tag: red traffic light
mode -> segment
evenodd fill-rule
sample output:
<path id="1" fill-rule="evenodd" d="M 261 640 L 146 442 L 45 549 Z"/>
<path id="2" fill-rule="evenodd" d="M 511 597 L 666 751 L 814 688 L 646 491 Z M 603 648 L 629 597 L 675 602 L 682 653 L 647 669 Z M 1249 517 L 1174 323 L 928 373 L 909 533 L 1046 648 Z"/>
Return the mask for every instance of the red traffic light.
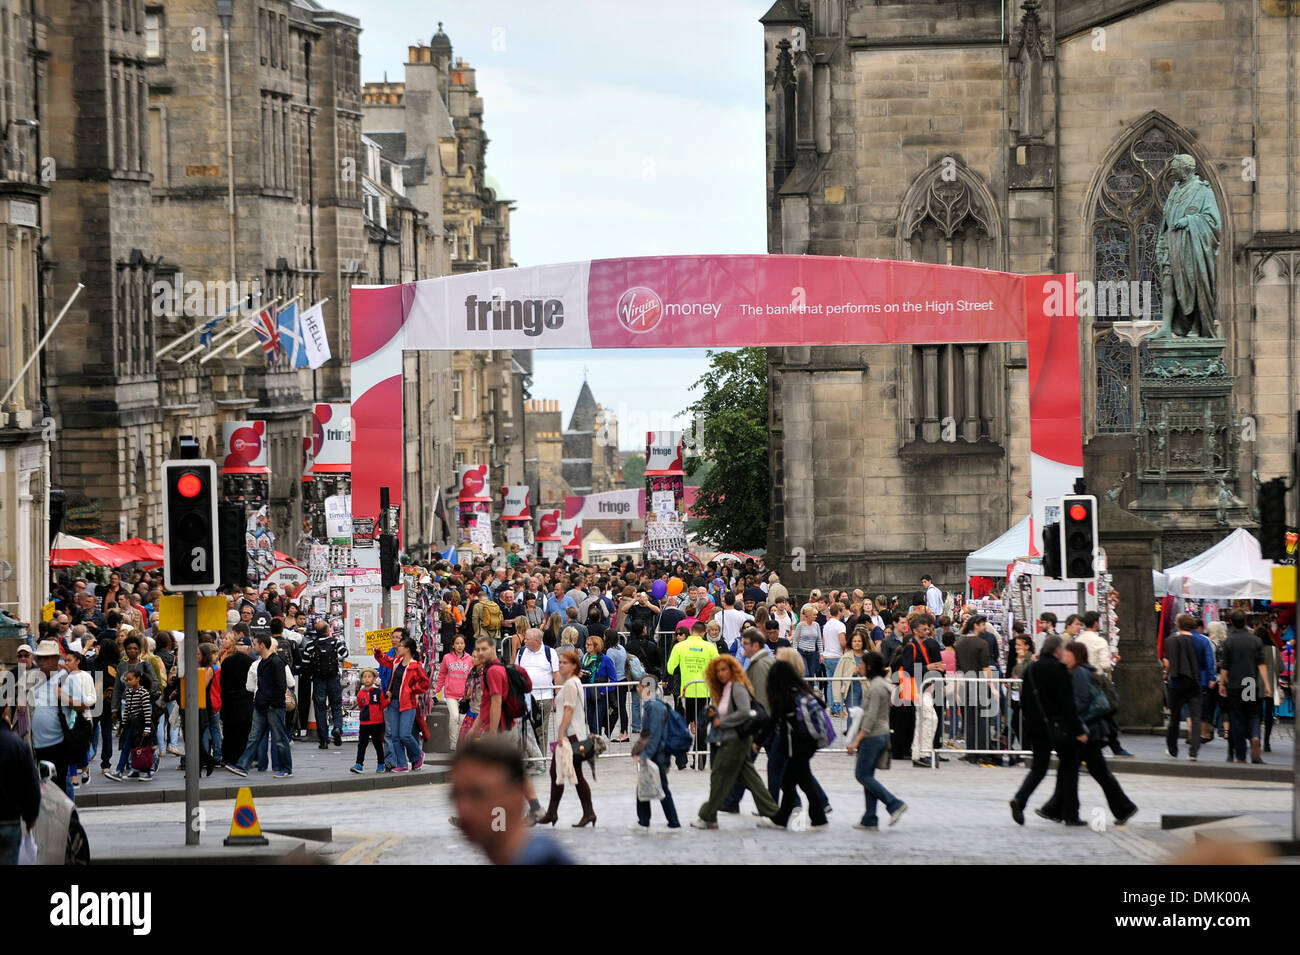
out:
<path id="1" fill-rule="evenodd" d="M 203 488 L 203 483 L 201 479 L 198 475 L 191 473 L 186 473 L 178 479 L 176 487 L 179 494 L 186 498 L 192 498 L 200 494 Z"/>
<path id="2" fill-rule="evenodd" d="M 1069 518 L 1074 521 L 1083 521 L 1087 519 L 1088 515 L 1088 510 L 1084 505 L 1076 503 L 1069 508 Z"/>

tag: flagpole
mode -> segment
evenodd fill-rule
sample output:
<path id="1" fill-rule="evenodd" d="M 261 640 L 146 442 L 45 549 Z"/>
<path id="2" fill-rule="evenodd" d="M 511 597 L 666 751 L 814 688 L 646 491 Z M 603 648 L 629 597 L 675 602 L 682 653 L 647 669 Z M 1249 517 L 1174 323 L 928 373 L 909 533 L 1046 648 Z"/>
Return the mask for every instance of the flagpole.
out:
<path id="1" fill-rule="evenodd" d="M 10 386 L 0 401 L 0 406 L 6 404 L 21 382 L 26 373 L 43 349 L 73 303 L 85 286 L 79 282 L 76 286 L 53 322 L 32 353 L 15 376 Z"/>
<path id="2" fill-rule="evenodd" d="M 225 350 L 249 332 L 255 330 L 250 326 L 245 326 L 228 337 L 218 346 L 209 350 L 209 354 L 200 359 L 200 365 L 205 364 L 210 360 Z M 202 346 L 192 352 L 187 354 L 186 357 L 202 349 Z M 183 361 L 183 358 L 177 361 Z"/>
<path id="3" fill-rule="evenodd" d="M 162 357 L 185 341 L 203 332 L 210 322 L 202 322 L 199 326 L 182 335 L 156 352 L 155 357 Z M 240 302 L 225 311 L 211 323 L 215 329 L 215 324 L 222 321 L 232 313 L 238 310 L 244 303 Z M 260 291 L 256 293 L 256 298 L 261 298 Z"/>

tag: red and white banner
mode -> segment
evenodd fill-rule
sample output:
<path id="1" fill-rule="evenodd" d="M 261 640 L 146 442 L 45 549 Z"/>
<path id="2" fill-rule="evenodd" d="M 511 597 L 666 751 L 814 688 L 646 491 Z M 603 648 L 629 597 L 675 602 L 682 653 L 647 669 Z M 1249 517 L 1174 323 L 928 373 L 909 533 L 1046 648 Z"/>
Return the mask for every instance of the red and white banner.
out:
<path id="1" fill-rule="evenodd" d="M 463 465 L 458 470 L 458 501 L 462 502 L 471 501 L 491 501 L 487 486 L 487 465 Z"/>
<path id="2" fill-rule="evenodd" d="M 315 405 L 312 416 L 313 432 L 312 436 L 313 458 L 312 469 L 313 473 L 345 472 L 351 469 L 351 445 L 352 437 L 350 411 L 351 405 L 347 402 L 335 403 L 319 403 Z"/>
<path id="3" fill-rule="evenodd" d="M 565 498 L 564 517 L 587 521 L 610 520 L 635 520 L 644 519 L 646 512 L 646 493 L 644 488 L 602 492 L 584 496 L 570 496 Z M 689 513 L 696 499 L 698 488 L 694 486 L 685 486 L 684 490 L 684 509 Z"/>
<path id="4" fill-rule="evenodd" d="M 559 534 L 563 550 L 581 550 L 582 524 L 581 520 L 561 518 L 559 525 Z"/>
<path id="5" fill-rule="evenodd" d="M 221 473 L 269 473 L 265 437 L 266 420 L 227 421 L 222 424 L 223 444 L 224 451 Z"/>
<path id="6" fill-rule="evenodd" d="M 646 445 L 646 465 L 644 470 L 646 474 L 683 474 L 683 451 L 681 431 L 659 431 L 657 432 L 647 432 Z"/>
<path id="7" fill-rule="evenodd" d="M 529 501 L 530 488 L 526 486 L 509 486 L 502 489 L 503 503 L 502 520 L 531 520 Z"/>
<path id="8" fill-rule="evenodd" d="M 560 540 L 560 510 L 552 509 L 539 512 L 538 519 L 538 530 L 536 536 L 537 542 L 551 540 L 556 541 Z"/>
<path id="9" fill-rule="evenodd" d="M 796 255 L 719 255 L 609 259 L 466 274 L 385 287 L 352 287 L 350 308 L 354 494 L 375 500 L 382 484 L 400 498 L 402 471 L 402 350 L 708 347 L 871 344 L 945 344 L 953 342 L 1028 342 L 1034 526 L 1040 526 L 1044 499 L 1069 492 L 1083 465 L 1077 317 L 1073 308 L 1061 308 L 1066 276 L 1025 276 L 979 269 L 896 261 Z"/>

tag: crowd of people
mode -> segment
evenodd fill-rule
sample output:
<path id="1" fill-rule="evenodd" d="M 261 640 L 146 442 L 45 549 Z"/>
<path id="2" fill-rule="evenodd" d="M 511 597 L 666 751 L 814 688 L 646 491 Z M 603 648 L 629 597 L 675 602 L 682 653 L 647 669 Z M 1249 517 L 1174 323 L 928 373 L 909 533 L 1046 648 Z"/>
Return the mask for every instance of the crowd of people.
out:
<path id="1" fill-rule="evenodd" d="M 1032 634 L 1019 622 L 1005 635 L 954 593 L 944 594 L 927 574 L 907 597 L 814 589 L 801 601 L 757 562 L 635 566 L 630 560 L 601 567 L 519 560 L 465 566 L 439 561 L 424 569 L 440 592 L 432 639 L 420 641 L 399 627 L 391 649 L 356 662 L 330 626 L 273 586 L 230 591 L 225 631 L 199 633 L 199 740 L 182 740 L 184 692 L 179 635 L 159 627 L 160 571 L 112 574 L 106 584 L 66 578 L 52 592 L 54 612 L 19 650 L 17 666 L 25 691 L 7 711 L 8 722 L 74 798 L 96 762 L 107 781 L 148 781 L 168 757 L 198 759 L 203 772 L 293 774 L 293 746 L 315 741 L 321 749 L 343 746 L 342 669 L 360 669 L 356 706 L 360 729 L 352 772 L 417 773 L 423 766 L 434 701 L 447 706 L 447 749 L 504 742 L 520 761 L 525 825 L 557 824 L 565 788 L 576 790 L 581 812 L 574 826 L 595 825 L 593 760 L 614 743 L 628 743 L 637 771 L 637 825 L 647 831 L 657 801 L 669 832 L 683 826 L 669 785 L 670 769 L 708 771 L 710 793 L 688 824 L 711 830 L 750 793 L 760 826 L 819 830 L 832 807 L 813 770 L 815 754 L 840 737 L 865 796 L 860 829 L 896 824 L 908 806 L 875 775 L 896 759 L 935 769 L 951 755 L 982 764 L 1015 764 L 1029 751 L 1032 765 L 1011 806 L 1017 823 L 1055 754 L 1059 761 L 1055 793 L 1038 814 L 1068 825 L 1078 825 L 1077 773 L 1081 765 L 1100 783 L 1117 823 L 1137 812 L 1105 765 L 1104 750 L 1123 758 L 1112 673 L 1120 654 L 1098 631 L 1098 615 L 1042 616 Z M 1256 638 L 1234 614 L 1231 633 L 1183 616 L 1163 647 L 1170 710 L 1169 751 L 1176 756 L 1180 721 L 1190 718 L 1189 755 L 1220 731 L 1230 739 L 1228 758 L 1259 760 L 1269 746 L 1272 707 L 1264 702 L 1278 682 L 1279 660 L 1270 640 Z M 546 807 L 532 782 L 549 775 Z M 754 764 L 765 753 L 765 776 Z"/>

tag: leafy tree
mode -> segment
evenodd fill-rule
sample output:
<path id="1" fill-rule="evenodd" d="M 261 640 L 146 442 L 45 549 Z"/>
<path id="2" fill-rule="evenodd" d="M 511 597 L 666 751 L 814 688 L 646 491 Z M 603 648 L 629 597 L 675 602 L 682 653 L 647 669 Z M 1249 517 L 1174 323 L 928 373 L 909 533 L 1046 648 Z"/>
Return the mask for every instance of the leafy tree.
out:
<path id="1" fill-rule="evenodd" d="M 753 347 L 708 353 L 711 371 L 691 388 L 702 393 L 684 414 L 695 423 L 694 447 L 683 463 L 688 476 L 704 471 L 693 513 L 699 517 L 699 535 L 723 551 L 765 547 L 770 513 L 769 485 L 767 349 Z"/>
<path id="2" fill-rule="evenodd" d="M 644 489 L 644 473 L 646 462 L 644 455 L 638 454 L 633 454 L 626 459 L 623 465 L 622 474 L 625 488 L 639 490 Z"/>

